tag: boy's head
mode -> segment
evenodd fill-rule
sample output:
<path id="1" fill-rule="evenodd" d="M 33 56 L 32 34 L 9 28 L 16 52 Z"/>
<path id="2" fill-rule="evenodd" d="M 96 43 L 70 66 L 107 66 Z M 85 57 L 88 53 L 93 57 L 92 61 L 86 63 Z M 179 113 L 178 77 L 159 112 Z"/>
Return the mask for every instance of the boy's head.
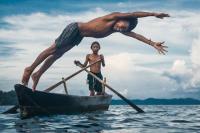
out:
<path id="1" fill-rule="evenodd" d="M 124 19 L 118 20 L 115 24 L 113 28 L 115 31 L 122 32 L 128 32 L 135 28 L 138 22 L 137 18 L 130 18 L 128 19 Z"/>
<path id="2" fill-rule="evenodd" d="M 93 53 L 97 53 L 100 49 L 100 45 L 99 42 L 95 41 L 91 44 L 91 51 L 92 49 Z"/>

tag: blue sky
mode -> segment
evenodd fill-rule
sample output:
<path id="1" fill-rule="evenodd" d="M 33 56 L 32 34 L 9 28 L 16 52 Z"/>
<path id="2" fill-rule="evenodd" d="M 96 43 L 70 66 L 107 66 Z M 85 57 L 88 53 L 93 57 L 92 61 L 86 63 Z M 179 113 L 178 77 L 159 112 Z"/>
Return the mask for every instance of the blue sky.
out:
<path id="1" fill-rule="evenodd" d="M 114 88 L 129 98 L 146 98 L 150 97 L 161 98 L 187 97 L 200 98 L 199 94 L 200 90 L 200 58 L 199 54 L 200 48 L 200 18 L 198 16 L 200 12 L 200 1 L 196 0 L 179 0 L 175 1 L 171 0 L 151 1 L 147 1 L 143 0 L 139 1 L 118 1 L 114 0 L 106 1 L 94 1 L 90 0 L 74 1 L 69 1 L 61 0 L 55 1 L 45 0 L 41 1 L 27 0 L 1 0 L 0 5 L 0 90 L 7 91 L 13 89 L 13 85 L 20 82 L 23 70 L 26 66 L 30 65 L 41 51 L 51 45 L 55 39 L 62 31 L 65 26 L 71 22 L 78 21 L 85 22 L 97 17 L 116 11 L 125 12 L 143 11 L 156 12 L 162 12 L 169 13 L 172 17 L 162 20 L 153 17 L 143 18 L 139 19 L 139 23 L 134 32 L 139 33 L 155 41 L 164 41 L 169 48 L 169 53 L 164 56 L 159 54 L 151 47 L 139 41 L 129 38 L 117 33 L 103 39 L 85 38 L 78 47 L 75 47 L 55 63 L 42 77 L 38 86 L 38 90 L 43 90 L 61 79 L 78 70 L 78 68 L 72 62 L 76 59 L 84 61 L 86 54 L 90 53 L 90 44 L 94 41 L 99 41 L 102 48 L 99 52 L 105 55 L 106 67 L 102 69 L 102 73 L 106 76 L 109 84 Z M 88 91 L 86 83 L 86 73 L 82 73 L 68 82 L 69 93 L 81 95 L 88 95 Z M 53 92 L 62 93 L 64 92 L 62 85 Z M 29 86 L 32 86 L 31 80 Z"/>

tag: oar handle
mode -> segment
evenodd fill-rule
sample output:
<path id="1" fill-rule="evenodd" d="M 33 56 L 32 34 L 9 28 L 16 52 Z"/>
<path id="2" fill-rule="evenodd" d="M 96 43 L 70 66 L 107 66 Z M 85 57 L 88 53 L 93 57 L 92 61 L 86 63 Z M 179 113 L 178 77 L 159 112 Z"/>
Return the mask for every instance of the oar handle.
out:
<path id="1" fill-rule="evenodd" d="M 85 70 L 91 66 L 101 61 L 101 59 L 97 60 L 97 61 L 92 63 L 89 65 L 85 67 L 81 67 L 83 68 L 78 71 L 65 78 L 64 77 L 64 81 L 66 81 L 70 79 L 75 76 L 81 72 Z M 49 92 L 55 88 L 63 83 L 63 80 L 55 84 L 44 90 L 44 92 Z"/>
<path id="2" fill-rule="evenodd" d="M 132 102 L 128 99 L 126 98 L 121 94 L 114 89 L 106 83 L 91 72 L 86 69 L 85 70 L 86 72 L 92 76 L 101 83 L 105 85 L 105 86 L 116 94 L 127 103 L 138 112 L 140 113 L 144 113 L 144 111 L 140 108 L 137 106 Z M 75 64 L 81 68 L 83 68 L 82 64 L 78 63 Z"/>

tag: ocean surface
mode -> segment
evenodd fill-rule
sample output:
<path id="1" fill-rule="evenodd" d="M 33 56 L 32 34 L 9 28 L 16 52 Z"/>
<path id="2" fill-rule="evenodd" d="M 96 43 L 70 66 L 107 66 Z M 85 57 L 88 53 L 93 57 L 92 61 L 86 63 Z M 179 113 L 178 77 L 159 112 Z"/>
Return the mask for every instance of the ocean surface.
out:
<path id="1" fill-rule="evenodd" d="M 98 111 L 91 113 L 86 113 L 78 115 L 54 115 L 49 117 L 45 116 L 41 117 L 35 117 L 28 119 L 22 120 L 19 118 L 19 114 L 12 114 L 6 115 L 4 114 L 0 114 L 0 132 L 10 133 L 21 132 L 32 132 L 36 133 L 43 132 L 49 132 L 51 133 L 56 132 L 79 133 L 85 133 L 89 132 L 96 133 L 200 133 L 200 105 L 185 105 L 187 106 L 179 105 L 175 106 L 175 105 L 170 106 L 162 105 L 157 106 L 153 105 L 149 106 L 139 106 L 147 113 L 140 114 L 136 113 L 132 108 L 127 105 L 117 105 L 115 106 L 110 106 L 109 111 Z M 0 112 L 2 112 L 8 108 L 8 106 L 0 106 Z"/>

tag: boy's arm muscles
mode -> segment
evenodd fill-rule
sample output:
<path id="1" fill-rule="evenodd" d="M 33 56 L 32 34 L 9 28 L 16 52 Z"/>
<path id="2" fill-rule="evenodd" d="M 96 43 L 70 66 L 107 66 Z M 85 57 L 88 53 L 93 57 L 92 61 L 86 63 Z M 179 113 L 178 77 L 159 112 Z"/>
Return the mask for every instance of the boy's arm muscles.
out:
<path id="1" fill-rule="evenodd" d="M 124 32 L 126 33 L 121 33 L 127 36 L 131 37 L 143 42 L 152 46 L 155 42 L 151 41 L 151 39 L 147 39 L 147 38 L 141 35 L 134 32 Z"/>
<path id="2" fill-rule="evenodd" d="M 162 18 L 161 19 L 165 17 L 169 17 L 169 14 L 163 13 L 147 12 L 133 12 L 132 15 L 133 16 L 140 18 L 141 17 L 145 17 L 154 16 L 158 18 Z"/>
<path id="3" fill-rule="evenodd" d="M 155 16 L 156 14 L 157 13 L 149 12 L 134 12 L 130 13 L 123 13 L 118 15 L 118 17 L 122 17 L 121 18 L 125 17 L 130 18 L 131 17 L 135 17 L 139 18 L 142 17 Z"/>
<path id="4" fill-rule="evenodd" d="M 105 63 L 104 56 L 101 54 L 100 56 L 102 61 L 100 62 L 102 62 L 102 66 L 105 67 Z"/>
<path id="5" fill-rule="evenodd" d="M 83 67 L 86 67 L 88 63 L 89 59 L 89 53 L 86 57 L 85 61 L 83 65 Z"/>
<path id="6" fill-rule="evenodd" d="M 164 42 L 155 42 L 150 40 L 152 39 L 147 39 L 147 38 L 139 34 L 132 32 L 128 32 L 124 33 L 121 34 L 123 34 L 130 37 L 134 38 L 147 44 L 153 47 L 157 50 L 159 54 L 164 54 L 169 51 L 166 50 L 167 47 L 168 49 L 168 47 L 164 45 L 163 46 Z"/>
<path id="7" fill-rule="evenodd" d="M 125 13 L 116 12 L 112 13 L 108 15 L 107 16 L 106 18 L 110 20 L 120 19 L 127 18 L 134 18 L 132 17 L 136 18 L 134 17 L 138 18 L 152 16 L 154 16 L 158 18 L 162 18 L 161 19 L 165 17 L 169 17 L 169 15 L 164 13 L 160 13 L 148 12 L 139 12 Z"/>

